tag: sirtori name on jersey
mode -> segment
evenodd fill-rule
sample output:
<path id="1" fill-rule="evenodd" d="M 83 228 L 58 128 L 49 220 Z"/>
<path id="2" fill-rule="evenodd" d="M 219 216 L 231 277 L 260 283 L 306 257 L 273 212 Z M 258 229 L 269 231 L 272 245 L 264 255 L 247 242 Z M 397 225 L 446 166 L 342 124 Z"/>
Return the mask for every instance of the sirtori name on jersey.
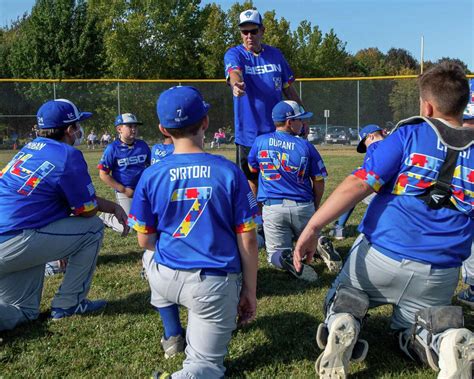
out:
<path id="1" fill-rule="evenodd" d="M 245 84 L 246 95 L 239 97 L 233 97 L 234 108 L 235 142 L 240 145 L 251 146 L 258 135 L 274 131 L 275 129 L 271 114 L 273 108 L 282 98 L 282 90 L 290 85 L 294 80 L 293 74 L 288 64 L 279 49 L 266 45 L 262 45 L 262 52 L 256 54 L 246 49 L 242 44 L 228 50 L 224 57 L 225 73 L 227 80 L 231 71 L 238 70 L 242 73 Z"/>
<path id="2" fill-rule="evenodd" d="M 39 137 L 24 146 L 3 169 L 0 173 L 0 233 L 43 227 L 62 218 L 68 217 L 72 214 L 78 215 L 92 210 L 97 206 L 95 190 L 88 172 L 87 165 L 80 151 L 64 143 L 45 138 Z"/>
<path id="3" fill-rule="evenodd" d="M 260 216 L 257 204 L 245 177 L 235 164 L 222 157 L 205 153 L 172 155 L 145 170 L 135 191 L 129 218 L 129 225 L 142 234 L 157 233 L 155 261 L 173 269 L 182 269 L 209 268 L 236 273 L 241 271 L 240 257 L 235 234 L 249 231 L 255 228 Z"/>
<path id="4" fill-rule="evenodd" d="M 118 140 L 116 140 L 107 146 L 98 165 L 98 169 L 108 173 L 112 172 L 112 177 L 119 183 L 126 187 L 134 189 L 135 188 L 144 169 L 150 165 L 150 159 L 151 153 L 147 144 L 141 140 L 136 140 L 132 145 L 128 145 Z"/>
<path id="5" fill-rule="evenodd" d="M 252 147 L 248 157 L 249 165 L 260 171 L 257 201 L 263 202 L 268 199 L 289 199 L 304 202 L 314 201 L 314 195 L 311 178 L 322 181 L 327 175 L 327 171 L 320 155 L 312 144 L 305 140 L 281 131 L 276 131 L 258 137 Z"/>

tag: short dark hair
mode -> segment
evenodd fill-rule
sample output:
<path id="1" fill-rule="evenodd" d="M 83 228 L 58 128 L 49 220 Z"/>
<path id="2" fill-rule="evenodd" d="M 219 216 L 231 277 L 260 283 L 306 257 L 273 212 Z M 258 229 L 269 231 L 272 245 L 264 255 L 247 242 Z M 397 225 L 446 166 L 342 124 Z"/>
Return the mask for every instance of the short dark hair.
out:
<path id="1" fill-rule="evenodd" d="M 274 124 L 277 127 L 282 127 L 286 125 L 286 121 L 275 121 Z"/>
<path id="2" fill-rule="evenodd" d="M 425 100 L 432 100 L 438 111 L 445 115 L 452 116 L 458 116 L 463 112 L 469 101 L 469 84 L 464 71 L 460 65 L 452 62 L 443 62 L 434 66 L 418 77 L 418 85 L 421 98 Z"/>
<path id="3" fill-rule="evenodd" d="M 198 132 L 203 123 L 204 119 L 207 116 L 204 116 L 201 120 L 196 123 L 187 126 L 182 128 L 164 128 L 171 136 L 178 139 L 180 138 L 197 135 Z"/>
<path id="4" fill-rule="evenodd" d="M 59 128 L 43 129 L 36 128 L 36 133 L 38 137 L 42 137 L 52 139 L 57 141 L 61 141 L 64 137 L 66 131 L 69 126 L 74 126 L 75 129 L 77 129 L 77 125 L 76 122 L 72 123 L 71 123 Z"/>

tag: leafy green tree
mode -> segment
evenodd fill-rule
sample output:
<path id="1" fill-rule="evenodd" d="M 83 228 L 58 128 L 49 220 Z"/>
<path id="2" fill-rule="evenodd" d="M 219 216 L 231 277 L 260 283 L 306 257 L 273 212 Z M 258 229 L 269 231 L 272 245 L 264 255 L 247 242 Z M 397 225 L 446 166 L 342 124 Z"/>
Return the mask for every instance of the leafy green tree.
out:
<path id="1" fill-rule="evenodd" d="M 385 66 L 389 75 L 401 75 L 401 72 L 406 72 L 406 70 L 410 70 L 414 72 L 419 71 L 419 65 L 417 61 L 410 52 L 405 49 L 399 48 L 391 48 L 386 55 L 385 62 Z"/>
<path id="2" fill-rule="evenodd" d="M 324 77 L 330 77 L 345 76 L 347 73 L 346 63 L 349 56 L 345 49 L 346 43 L 340 40 L 332 28 L 324 37 L 316 54 L 315 63 Z"/>
<path id="3" fill-rule="evenodd" d="M 151 1 L 139 0 L 126 2 L 122 12 L 115 14 L 111 24 L 111 31 L 105 36 L 106 44 L 107 60 L 112 76 L 134 78 L 197 78 L 202 76 L 202 70 L 198 58 L 198 42 L 203 25 L 203 21 L 201 17 L 200 0 L 171 0 Z"/>
<path id="4" fill-rule="evenodd" d="M 385 56 L 378 48 L 373 47 L 369 48 L 363 49 L 357 52 L 354 57 L 358 63 L 361 70 L 361 73 L 367 76 L 382 76 L 387 75 L 387 70 L 385 66 Z"/>
<path id="5" fill-rule="evenodd" d="M 419 93 L 416 80 L 412 79 L 399 79 L 395 84 L 389 97 L 389 104 L 392 110 L 394 122 L 397 122 L 403 119 L 419 114 Z M 405 69 L 400 71 L 400 75 L 411 75 L 415 74 L 415 70 Z"/>
<path id="6" fill-rule="evenodd" d="M 301 22 L 293 33 L 293 40 L 294 46 L 292 56 L 294 56 L 292 68 L 294 71 L 296 77 L 316 77 L 321 75 L 321 72 L 314 61 L 322 40 L 322 34 L 317 26 L 312 27 L 310 22 L 305 20 Z"/>
<path id="7" fill-rule="evenodd" d="M 34 6 L 30 16 L 21 23 L 16 42 L 11 48 L 8 63 L 13 76 L 21 78 L 91 78 L 101 77 L 103 72 L 103 43 L 102 35 L 96 26 L 97 20 L 93 17 L 89 17 L 87 12 L 88 6 L 84 0 L 38 0 Z"/>
<path id="8" fill-rule="evenodd" d="M 210 78 L 221 78 L 224 73 L 223 59 L 225 52 L 229 46 L 228 44 L 230 39 L 230 31 L 227 26 L 226 21 L 226 15 L 220 6 L 213 3 L 204 8 L 201 15 L 204 25 L 199 41 L 200 45 L 199 60 L 202 66 L 205 77 Z"/>

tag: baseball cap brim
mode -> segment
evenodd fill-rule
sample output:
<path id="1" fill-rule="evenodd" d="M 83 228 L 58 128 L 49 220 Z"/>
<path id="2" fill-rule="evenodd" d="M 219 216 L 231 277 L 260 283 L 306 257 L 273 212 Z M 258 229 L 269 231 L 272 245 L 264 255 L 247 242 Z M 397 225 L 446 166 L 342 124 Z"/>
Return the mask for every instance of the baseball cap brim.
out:
<path id="1" fill-rule="evenodd" d="M 464 114 L 463 116 L 463 120 L 473 120 L 474 118 L 474 114 Z"/>
<path id="2" fill-rule="evenodd" d="M 127 125 L 131 124 L 136 125 L 143 125 L 143 122 L 135 121 L 137 122 L 123 122 L 116 125 L 116 126 L 123 125 Z"/>
<path id="3" fill-rule="evenodd" d="M 87 119 L 91 117 L 92 117 L 93 113 L 91 112 L 81 112 L 79 118 L 78 117 L 77 121 L 82 121 Z"/>

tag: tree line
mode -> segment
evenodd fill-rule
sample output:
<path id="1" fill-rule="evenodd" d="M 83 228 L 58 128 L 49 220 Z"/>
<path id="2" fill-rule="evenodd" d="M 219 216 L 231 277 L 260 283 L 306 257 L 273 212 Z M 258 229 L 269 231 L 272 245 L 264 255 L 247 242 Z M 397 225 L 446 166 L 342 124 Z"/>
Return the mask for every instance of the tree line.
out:
<path id="1" fill-rule="evenodd" d="M 228 47 L 242 43 L 237 25 L 239 12 L 253 7 L 252 1 L 236 2 L 225 12 L 216 2 L 202 6 L 200 0 L 87 0 L 37 0 L 30 13 L 16 20 L 8 27 L 0 28 L 0 77 L 5 78 L 73 79 L 102 78 L 153 79 L 204 79 L 224 77 L 223 56 Z M 346 50 L 346 43 L 339 38 L 333 28 L 324 34 L 317 25 L 305 20 L 292 29 L 284 17 L 278 18 L 274 10 L 263 12 L 265 31 L 264 42 L 281 49 L 297 77 L 322 77 L 399 75 L 419 73 L 419 63 L 407 50 L 393 47 L 385 53 L 374 47 L 369 47 L 352 54 Z M 23 85 L 2 86 L 0 113 L 8 114 L 25 112 L 21 101 L 51 97 L 49 85 Z M 388 100 L 381 106 L 380 121 L 394 120 L 403 116 L 406 106 L 405 94 L 413 92 L 413 83 L 391 83 L 377 87 Z M 343 120 L 344 109 L 335 113 Z M 453 59 L 467 69 L 466 63 Z M 434 63 L 424 62 L 425 68 Z"/>

